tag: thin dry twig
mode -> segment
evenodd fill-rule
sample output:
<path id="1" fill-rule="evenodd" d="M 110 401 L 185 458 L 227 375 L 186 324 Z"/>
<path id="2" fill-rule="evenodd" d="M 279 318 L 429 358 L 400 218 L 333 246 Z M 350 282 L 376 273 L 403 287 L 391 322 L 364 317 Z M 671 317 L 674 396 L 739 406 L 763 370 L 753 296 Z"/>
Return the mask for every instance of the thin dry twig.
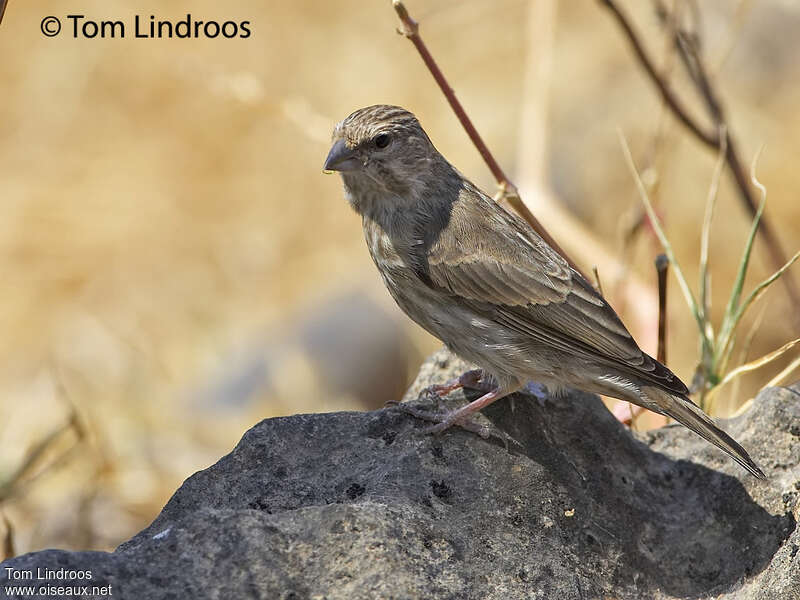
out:
<path id="1" fill-rule="evenodd" d="M 613 0 L 598 0 L 609 9 L 628 39 L 637 58 L 653 83 L 658 89 L 664 101 L 669 107 L 678 120 L 699 139 L 709 146 L 716 147 L 719 142 L 718 132 L 704 128 L 692 117 L 667 80 L 660 75 L 656 67 L 644 48 L 639 36 L 633 28 L 628 18 Z"/>
<path id="2" fill-rule="evenodd" d="M 87 433 L 78 415 L 77 410 L 69 397 L 60 377 L 56 376 L 54 380 L 57 392 L 66 403 L 68 408 L 68 416 L 64 423 L 35 444 L 29 451 L 17 469 L 4 481 L 0 481 L 0 502 L 20 492 L 22 487 L 31 483 L 41 475 L 46 472 L 57 467 L 70 458 L 86 439 Z M 51 448 L 56 447 L 71 430 L 74 434 L 75 438 L 71 446 L 65 450 L 37 473 L 30 475 Z"/>
<path id="3" fill-rule="evenodd" d="M 667 318 L 666 314 L 667 310 L 667 277 L 669 264 L 669 260 L 664 253 L 658 255 L 655 261 L 655 266 L 657 271 L 658 277 L 659 314 L 658 323 L 658 335 L 657 358 L 662 364 L 666 364 L 666 324 Z"/>
<path id="4" fill-rule="evenodd" d="M 3 17 L 7 6 L 8 0 L 0 0 L 0 24 L 2 24 Z"/>
<path id="5" fill-rule="evenodd" d="M 598 0 L 610 11 L 625 34 L 639 62 L 677 119 L 703 143 L 715 149 L 721 149 L 724 140 L 726 151 L 726 162 L 732 174 L 743 201 L 751 217 L 755 216 L 758 206 L 734 138 L 728 125 L 723 105 L 711 81 L 700 53 L 697 37 L 679 27 L 669 27 L 683 64 L 703 99 L 713 124 L 713 128 L 704 127 L 690 114 L 665 77 L 660 74 L 646 50 L 640 36 L 633 27 L 630 20 L 614 0 Z M 786 262 L 786 256 L 770 222 L 762 218 L 759 228 L 768 249 L 773 266 L 777 268 Z M 800 295 L 793 279 L 787 276 L 782 280 L 793 304 L 800 304 Z M 657 15 L 667 24 L 672 23 L 670 12 L 660 0 L 656 0 Z"/>
<path id="6" fill-rule="evenodd" d="M 714 389 L 714 391 L 718 391 L 723 386 L 743 374 L 761 368 L 791 350 L 800 343 L 800 337 L 786 343 L 779 348 L 765 355 L 760 358 L 739 366 L 729 371 Z"/>
<path id="7" fill-rule="evenodd" d="M 80 445 L 85 435 L 74 411 L 65 423 L 54 430 L 33 446 L 16 470 L 4 481 L 0 483 L 0 502 L 19 492 L 24 478 L 31 473 L 47 452 L 59 442 L 67 432 L 74 431 L 77 439 L 69 449 L 65 450 L 62 456 L 68 456 L 74 448 Z M 45 467 L 44 471 L 50 469 L 58 462 L 58 458 Z M 31 480 L 37 478 L 38 474 L 33 476 Z"/>
<path id="8" fill-rule="evenodd" d="M 797 369 L 800 368 L 800 356 L 797 357 L 779 373 L 768 382 L 764 387 L 772 387 L 780 385 L 787 380 L 790 374 Z"/>
<path id="9" fill-rule="evenodd" d="M 766 311 L 766 307 L 762 306 L 758 314 L 751 324 L 743 340 L 739 354 L 739 359 L 736 364 L 745 364 L 748 360 L 749 353 L 755 338 L 761 327 Z M 730 393 L 728 395 L 729 398 L 739 398 L 740 394 L 741 378 L 737 378 L 733 383 Z"/>
<path id="10" fill-rule="evenodd" d="M 397 31 L 410 40 L 414 45 L 466 132 L 490 170 L 498 185 L 501 199 L 506 201 L 547 243 L 564 257 L 574 269 L 587 278 L 578 266 L 552 237 L 522 201 L 516 187 L 506 175 L 479 134 L 420 35 L 418 22 L 410 16 L 401 0 L 393 0 L 393 6 L 402 24 L 402 28 Z"/>
<path id="11" fill-rule="evenodd" d="M 595 287 L 600 295 L 602 296 L 604 295 L 597 265 L 593 265 L 592 270 L 594 278 L 595 283 Z"/>
<path id="12" fill-rule="evenodd" d="M 714 216 L 719 189 L 719 185 L 724 167 L 727 142 L 723 139 L 718 158 L 712 177 L 707 196 L 701 234 L 701 244 L 699 266 L 700 309 L 702 310 L 704 317 L 709 318 L 711 310 L 710 275 L 708 268 L 709 262 L 709 246 L 712 221 Z M 712 336 L 714 331 L 708 331 L 707 335 Z"/>
<path id="13" fill-rule="evenodd" d="M 758 203 L 751 187 L 749 177 L 740 157 L 740 153 L 727 125 L 727 118 L 723 104 L 712 82 L 700 51 L 697 35 L 693 35 L 680 28 L 675 28 L 671 31 L 675 46 L 678 50 L 682 63 L 697 87 L 713 122 L 718 130 L 716 148 L 725 150 L 726 161 L 736 182 L 740 195 L 752 219 L 758 210 Z M 770 222 L 762 215 L 760 230 L 768 248 L 773 263 L 778 266 L 786 262 L 786 256 L 774 232 Z M 798 294 L 794 281 L 787 275 L 784 282 L 793 299 L 797 300 Z M 668 11 L 660 0 L 655 0 L 658 16 L 663 20 L 668 19 Z"/>
<path id="14" fill-rule="evenodd" d="M 5 528 L 5 534 L 3 538 L 2 548 L 0 550 L 0 562 L 16 556 L 16 553 L 14 541 L 14 530 L 12 524 L 4 513 L 0 512 Z"/>
<path id="15" fill-rule="evenodd" d="M 422 59 L 446 97 L 451 107 L 498 183 L 505 184 L 507 193 L 515 193 L 516 189 L 510 181 L 491 153 L 472 123 L 434 59 L 427 48 L 419 33 L 419 24 L 409 14 L 403 3 L 399 0 L 394 0 L 393 6 L 404 27 L 399 32 L 410 40 L 418 51 Z"/>

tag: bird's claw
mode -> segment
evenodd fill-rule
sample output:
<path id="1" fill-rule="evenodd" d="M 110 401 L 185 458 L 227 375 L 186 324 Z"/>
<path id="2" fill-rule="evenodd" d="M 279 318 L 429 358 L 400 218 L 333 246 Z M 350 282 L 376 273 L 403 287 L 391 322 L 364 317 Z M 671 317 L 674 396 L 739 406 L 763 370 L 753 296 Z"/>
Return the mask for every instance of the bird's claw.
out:
<path id="1" fill-rule="evenodd" d="M 492 426 L 481 424 L 470 418 L 459 418 L 454 414 L 458 411 L 443 412 L 427 411 L 403 402 L 389 401 L 386 405 L 396 408 L 413 417 L 435 423 L 434 425 L 422 429 L 422 434 L 440 434 L 452 427 L 456 426 L 475 434 L 484 439 L 496 438 L 503 443 L 508 452 L 510 441 L 518 446 L 523 447 L 521 443 L 508 434 Z"/>
<path id="2" fill-rule="evenodd" d="M 422 430 L 422 433 L 429 434 L 438 434 L 442 433 L 451 427 L 456 426 L 476 434 L 482 438 L 487 439 L 492 436 L 492 431 L 490 427 L 479 423 L 469 418 L 458 418 L 457 411 L 443 412 L 428 411 L 416 407 L 407 403 L 393 403 L 394 407 L 416 418 L 432 422 L 435 424 Z"/>
<path id="3" fill-rule="evenodd" d="M 439 399 L 444 397 L 456 390 L 464 388 L 476 389 L 480 391 L 489 391 L 495 387 L 487 380 L 484 372 L 479 369 L 474 369 L 463 373 L 458 377 L 441 384 L 432 384 L 422 390 L 419 397 L 429 399 Z"/>
<path id="4" fill-rule="evenodd" d="M 488 439 L 492 433 L 490 428 L 486 425 L 482 425 L 471 419 L 454 419 L 450 417 L 450 413 L 441 413 L 439 414 L 433 413 L 434 416 L 440 418 L 441 421 L 431 426 L 424 429 L 422 433 L 431 434 L 438 434 L 442 433 L 453 426 L 457 426 L 463 429 L 479 435 L 482 439 Z"/>
<path id="5" fill-rule="evenodd" d="M 423 389 L 418 397 L 431 400 L 437 400 L 447 395 L 456 388 L 446 384 L 433 384 Z"/>

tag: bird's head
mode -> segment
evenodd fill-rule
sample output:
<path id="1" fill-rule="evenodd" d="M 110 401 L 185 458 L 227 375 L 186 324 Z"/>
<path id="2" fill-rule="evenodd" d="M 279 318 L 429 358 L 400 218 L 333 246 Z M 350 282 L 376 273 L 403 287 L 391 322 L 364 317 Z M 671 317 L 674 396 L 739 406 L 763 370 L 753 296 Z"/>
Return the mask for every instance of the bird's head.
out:
<path id="1" fill-rule="evenodd" d="M 386 105 L 375 105 L 358 110 L 336 125 L 332 137 L 333 145 L 325 161 L 324 170 L 341 172 L 348 198 L 357 210 L 367 195 L 383 195 L 408 198 L 417 196 L 421 186 L 430 179 L 429 175 L 446 162 L 436 150 L 415 116 L 403 108 Z"/>

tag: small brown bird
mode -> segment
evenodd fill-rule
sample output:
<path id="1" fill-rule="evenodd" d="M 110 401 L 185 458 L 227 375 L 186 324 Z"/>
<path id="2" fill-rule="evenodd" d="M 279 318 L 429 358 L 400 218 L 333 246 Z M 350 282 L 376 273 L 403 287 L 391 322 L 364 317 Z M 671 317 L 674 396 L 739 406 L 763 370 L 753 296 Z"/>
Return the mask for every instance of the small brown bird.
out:
<path id="1" fill-rule="evenodd" d="M 675 419 L 721 449 L 759 479 L 766 477 L 747 453 L 688 398 L 688 389 L 668 368 L 642 351 L 611 307 L 588 282 L 521 219 L 505 210 L 470 182 L 438 152 L 414 115 L 400 107 L 377 105 L 357 110 L 336 126 L 324 170 L 341 172 L 346 198 L 362 219 L 367 246 L 388 290 L 403 311 L 456 354 L 482 368 L 435 388 L 441 395 L 462 386 L 485 390 L 485 395 L 452 413 L 419 415 L 439 423 L 431 430 L 440 432 L 454 424 L 465 426 L 471 414 L 534 381 L 544 384 L 553 392 L 567 386 L 619 398 Z"/>

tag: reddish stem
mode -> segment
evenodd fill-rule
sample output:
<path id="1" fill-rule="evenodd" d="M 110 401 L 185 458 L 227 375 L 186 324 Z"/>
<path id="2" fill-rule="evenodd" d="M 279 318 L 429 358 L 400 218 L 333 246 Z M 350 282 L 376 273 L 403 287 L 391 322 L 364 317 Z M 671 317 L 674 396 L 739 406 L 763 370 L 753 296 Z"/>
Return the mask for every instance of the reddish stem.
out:
<path id="1" fill-rule="evenodd" d="M 502 193 L 503 197 L 524 220 L 554 249 L 562 255 L 577 272 L 586 277 L 576 264 L 547 231 L 522 201 L 516 187 L 505 174 L 477 131 L 421 37 L 419 33 L 419 24 L 410 15 L 401 0 L 393 0 L 393 6 L 403 25 L 399 32 L 413 43 L 426 66 L 431 73 L 466 132 L 490 170 Z"/>

